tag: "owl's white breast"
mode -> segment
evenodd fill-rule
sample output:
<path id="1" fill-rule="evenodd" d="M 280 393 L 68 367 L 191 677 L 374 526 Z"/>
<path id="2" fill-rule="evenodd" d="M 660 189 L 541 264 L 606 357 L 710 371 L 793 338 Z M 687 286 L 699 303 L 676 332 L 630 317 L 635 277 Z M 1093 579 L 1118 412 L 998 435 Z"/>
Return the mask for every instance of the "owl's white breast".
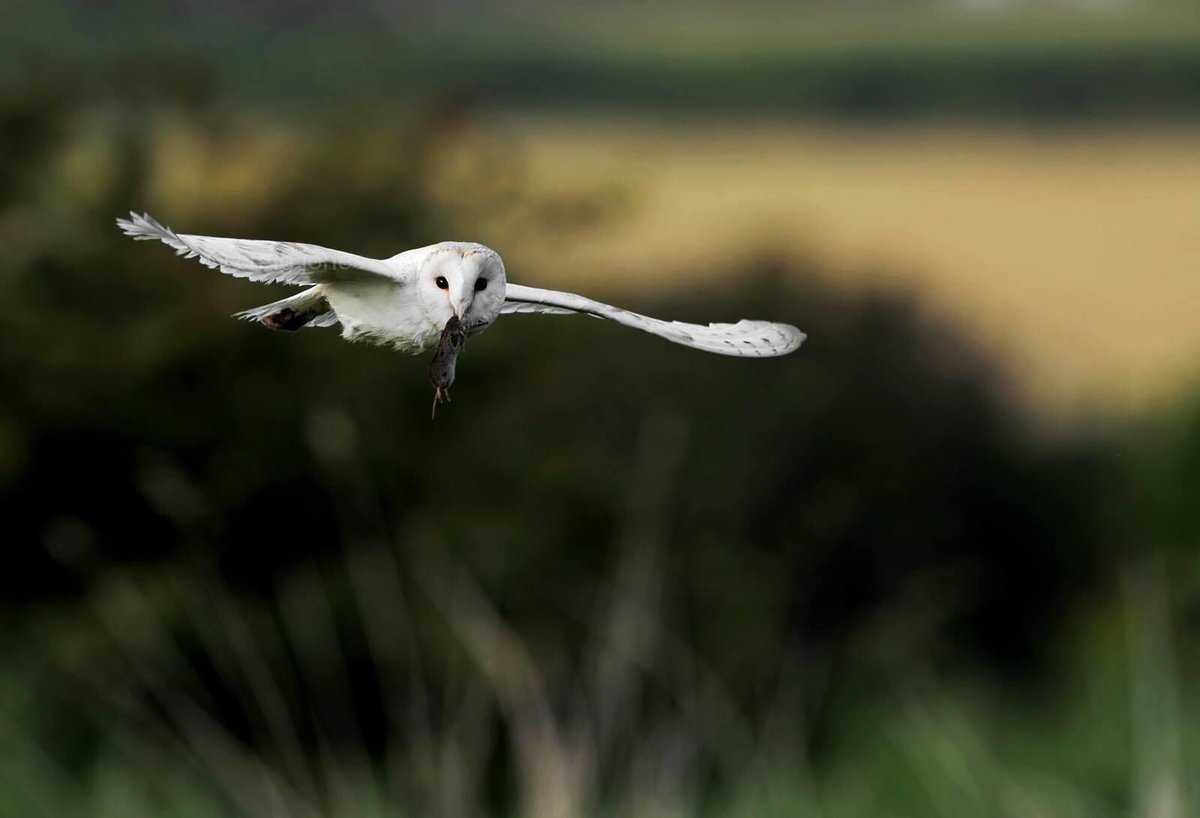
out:
<path id="1" fill-rule="evenodd" d="M 435 346 L 441 331 L 420 309 L 410 288 L 403 282 L 363 281 L 330 283 L 323 286 L 327 300 L 343 326 L 343 338 L 387 346 L 403 351 L 417 353 Z"/>

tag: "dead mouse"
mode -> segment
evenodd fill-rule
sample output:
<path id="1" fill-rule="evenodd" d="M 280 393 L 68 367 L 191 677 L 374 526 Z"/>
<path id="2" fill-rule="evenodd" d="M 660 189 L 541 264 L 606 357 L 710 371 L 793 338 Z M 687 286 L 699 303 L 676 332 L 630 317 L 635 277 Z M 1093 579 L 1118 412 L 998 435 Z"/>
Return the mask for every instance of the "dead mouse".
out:
<path id="1" fill-rule="evenodd" d="M 457 357 L 464 347 L 467 336 L 466 330 L 459 318 L 453 315 L 446 324 L 438 343 L 430 368 L 430 379 L 435 388 L 435 394 L 432 408 L 431 417 L 436 417 L 436 407 L 444 401 L 449 402 L 449 389 L 454 383 Z"/>

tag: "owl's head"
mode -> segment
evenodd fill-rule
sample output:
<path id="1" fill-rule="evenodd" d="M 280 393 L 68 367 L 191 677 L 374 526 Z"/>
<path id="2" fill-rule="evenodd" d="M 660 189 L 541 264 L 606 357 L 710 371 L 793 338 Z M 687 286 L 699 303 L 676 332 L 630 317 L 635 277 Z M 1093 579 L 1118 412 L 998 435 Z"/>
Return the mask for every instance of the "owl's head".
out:
<path id="1" fill-rule="evenodd" d="M 503 262 L 499 254 L 483 245 L 458 242 L 444 242 L 433 246 L 417 267 L 416 291 L 421 310 L 429 320 L 439 328 L 444 327 L 452 316 L 457 316 L 470 331 L 490 325 L 498 316 L 505 299 L 506 276 Z"/>

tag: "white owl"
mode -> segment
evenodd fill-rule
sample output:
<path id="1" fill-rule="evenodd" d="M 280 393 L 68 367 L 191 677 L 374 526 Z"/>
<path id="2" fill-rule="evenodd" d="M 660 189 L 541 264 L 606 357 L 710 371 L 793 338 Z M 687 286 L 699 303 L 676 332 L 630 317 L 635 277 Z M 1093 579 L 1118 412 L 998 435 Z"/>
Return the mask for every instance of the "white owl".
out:
<path id="1" fill-rule="evenodd" d="M 500 316 L 507 313 L 586 314 L 649 332 L 676 343 L 719 354 L 747 357 L 781 356 L 797 349 L 807 336 L 792 325 L 760 321 L 699 325 L 651 318 L 570 293 L 508 284 L 503 260 L 496 251 L 477 243 L 445 242 L 408 250 L 386 259 L 374 259 L 308 244 L 178 234 L 147 215 L 130 214 L 130 218 L 116 220 L 123 233 L 139 240 L 160 240 L 183 255 L 228 274 L 264 283 L 283 283 L 307 288 L 295 295 L 236 315 L 258 321 L 273 329 L 291 331 L 306 327 L 326 327 L 341 324 L 343 337 L 416 353 L 436 347 L 450 324 L 473 336 L 487 328 Z M 434 375 L 439 396 L 449 383 L 439 383 Z M 451 355 L 448 378 L 453 381 L 453 359 Z"/>

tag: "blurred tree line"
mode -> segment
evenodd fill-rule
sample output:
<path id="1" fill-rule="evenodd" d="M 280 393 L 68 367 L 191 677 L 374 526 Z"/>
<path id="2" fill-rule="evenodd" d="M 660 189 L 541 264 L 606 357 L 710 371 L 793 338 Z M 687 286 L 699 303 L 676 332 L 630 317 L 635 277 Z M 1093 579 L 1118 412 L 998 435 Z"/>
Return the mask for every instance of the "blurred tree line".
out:
<path id="1" fill-rule="evenodd" d="M 426 360 L 343 343 L 330 331 L 280 335 L 228 320 L 227 314 L 275 296 L 118 235 L 112 217 L 143 207 L 188 232 L 296 239 L 382 255 L 468 230 L 431 196 L 436 158 L 471 128 L 470 111 L 429 105 L 406 118 L 331 110 L 305 120 L 286 170 L 253 176 L 241 207 L 190 189 L 188 224 L 160 207 L 164 133 L 181 132 L 218 155 L 242 145 L 237 117 L 204 102 L 204 82 L 166 65 L 102 100 L 79 95 L 87 79 L 33 73 L 7 87 L 0 103 L 0 238 L 7 256 L 0 282 L 0 515 L 5 521 L 4 683 L 22 705 L 17 721 L 83 770 L 125 706 L 145 724 L 181 732 L 203 758 L 206 739 L 172 691 L 187 689 L 234 742 L 252 746 L 277 729 L 251 670 L 255 662 L 301 669 L 277 702 L 302 757 L 351 746 L 371 759 L 409 753 L 463 707 L 478 714 L 481 800 L 501 805 L 519 801 L 511 770 L 536 769 L 550 729 L 530 713 L 584 711 L 602 760 L 590 766 L 598 793 L 664 735 L 687 745 L 700 792 L 731 785 L 742 719 L 788 714 L 790 739 L 821 764 L 864 698 L 912 672 L 971 672 L 1013 691 L 1053 691 L 1073 650 L 1071 624 L 1112 597 L 1123 569 L 1152 552 L 1167 561 L 1177 619 L 1193 645 L 1200 609 L 1196 488 L 1200 474 L 1200 402 L 1192 398 L 1135 428 L 1041 429 L 1032 425 L 986 354 L 902 297 L 838 292 L 810 270 L 763 258 L 748 275 L 630 306 L 691 321 L 743 314 L 796 322 L 812 339 L 795 357 L 754 363 L 705 356 L 594 321 L 508 318 L 467 347 L 453 404 L 430 423 Z M 258 634 L 248 655 L 238 646 L 241 633 Z M 652 679 L 633 689 L 630 666 Z M 798 699 L 779 711 L 780 690 Z M 531 196 L 516 183 L 503 196 Z"/>
<path id="2" fill-rule="evenodd" d="M 0 16 L 0 68 L 34 60 L 74 66 L 84 73 L 139 53 L 212 66 L 207 78 L 224 95 L 266 107 L 286 108 L 354 99 L 369 105 L 384 99 L 410 105 L 447 88 L 464 89 L 499 106 L 619 107 L 659 111 L 753 112 L 870 120 L 948 116 L 1048 124 L 1121 120 L 1192 122 L 1200 99 L 1200 20 L 1189 3 L 1131 3 L 1119 8 L 1064 4 L 1017 3 L 985 10 L 934 3 L 809 4 L 804 10 L 750 3 L 693 11 L 690 6 L 661 3 L 604 6 L 525 3 L 521 11 L 493 2 L 442 4 L 355 3 L 347 6 L 272 0 L 246 4 L 153 3 L 12 0 Z M 139 57 L 125 66 L 121 76 L 133 84 L 155 81 L 156 72 Z"/>

